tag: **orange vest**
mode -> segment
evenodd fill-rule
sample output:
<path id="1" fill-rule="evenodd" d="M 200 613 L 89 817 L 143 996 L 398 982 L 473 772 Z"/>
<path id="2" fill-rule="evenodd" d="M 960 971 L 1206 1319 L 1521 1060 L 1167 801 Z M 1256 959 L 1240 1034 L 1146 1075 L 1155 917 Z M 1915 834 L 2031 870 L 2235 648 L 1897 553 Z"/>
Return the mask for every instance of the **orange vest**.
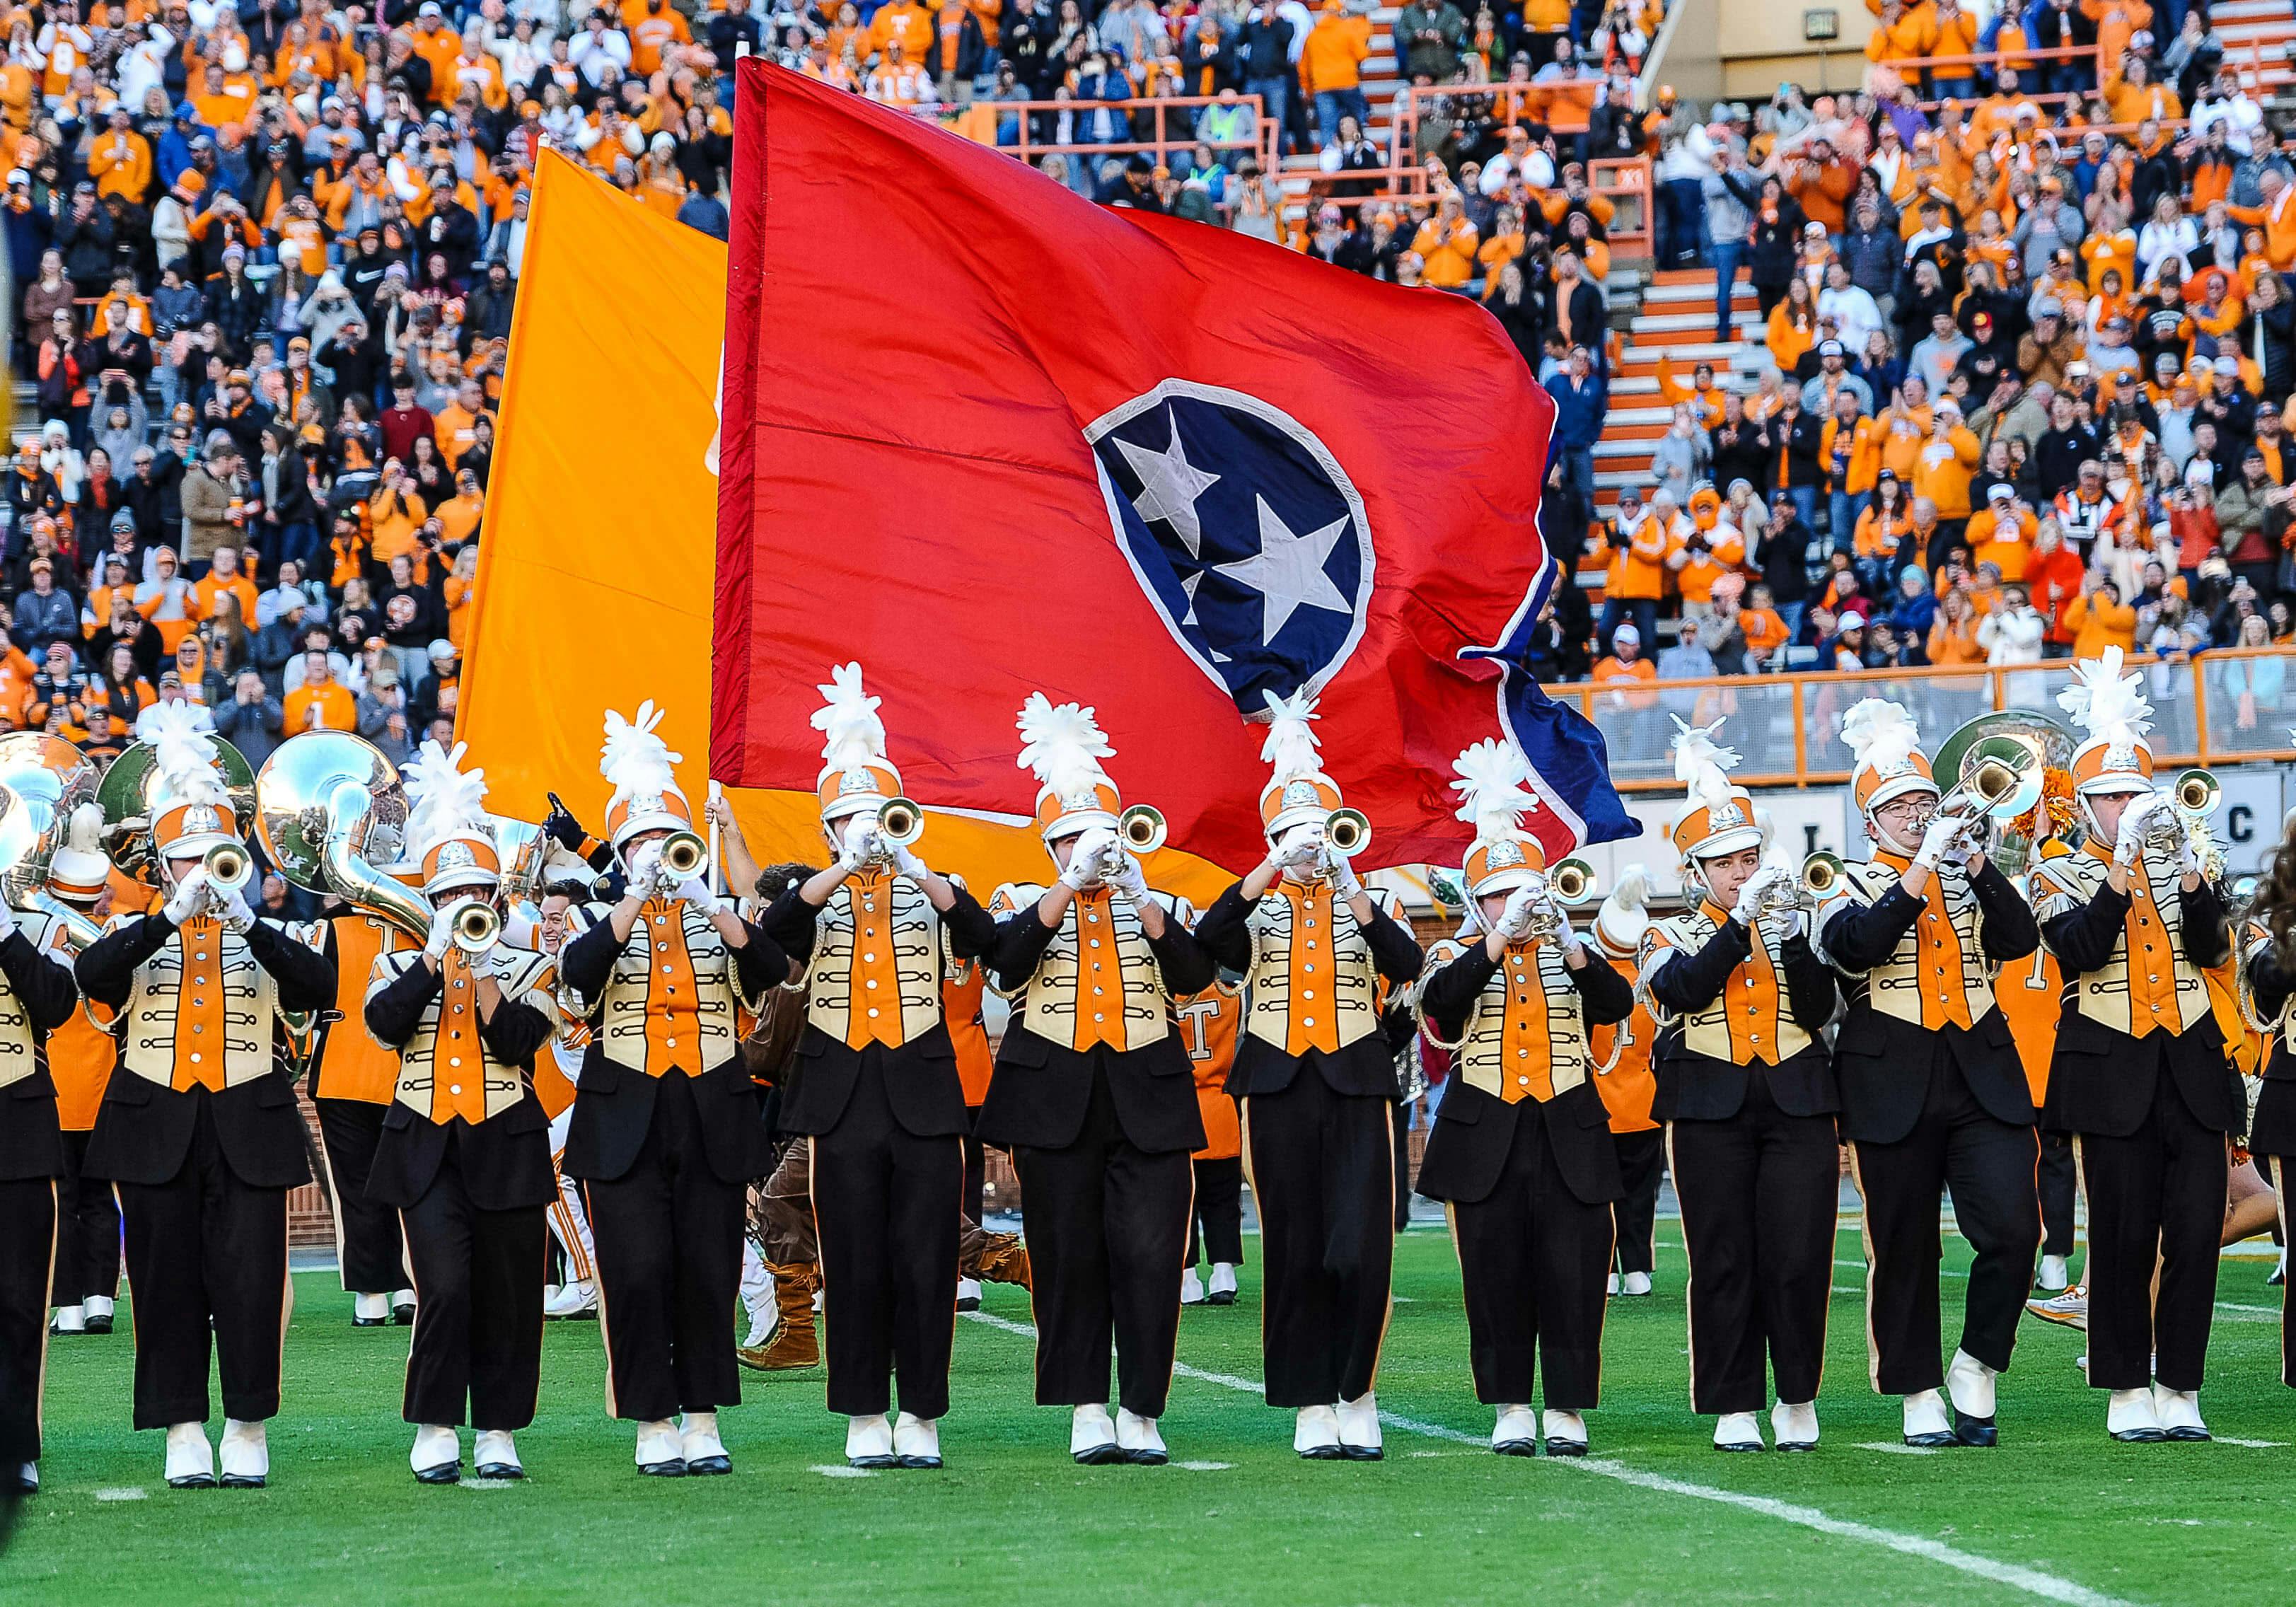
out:
<path id="1" fill-rule="evenodd" d="M 65 1132 L 91 1131 L 117 1059 L 117 1045 L 111 1034 L 95 1026 L 83 1000 L 64 1025 L 50 1035 L 46 1046 L 49 1069 L 56 1089 L 59 1122 Z"/>
<path id="2" fill-rule="evenodd" d="M 1589 1025 L 1589 1047 L 1597 1066 L 1611 1057 L 1622 1025 L 1628 1037 L 1610 1071 L 1595 1078 L 1597 1090 L 1608 1112 L 1612 1133 L 1651 1131 L 1659 1126 L 1651 1116 L 1656 1086 L 1650 1061 L 1657 1028 L 1638 995 L 1632 1013 L 1621 1025 Z M 1630 986 L 1638 980 L 1640 967 L 1632 960 L 1605 956 Z"/>
<path id="3" fill-rule="evenodd" d="M 1242 992 L 1216 984 L 1204 991 L 1175 1001 L 1181 1040 L 1190 1060 L 1201 1113 L 1207 1137 L 1206 1147 L 1195 1152 L 1195 1159 L 1232 1159 L 1241 1154 L 1241 1130 L 1236 1102 L 1225 1092 L 1225 1084 L 1234 1059 L 1243 1004 Z"/>
<path id="4" fill-rule="evenodd" d="M 381 1104 L 391 1103 L 399 1073 L 399 1055 L 377 1042 L 364 1026 L 364 1003 L 375 962 L 381 955 L 410 947 L 408 940 L 388 922 L 370 914 L 347 914 L 328 919 L 328 941 L 338 964 L 338 989 L 334 1007 L 341 1018 L 328 1028 L 312 1085 L 314 1096 Z"/>
<path id="5" fill-rule="evenodd" d="M 944 1017 L 956 1055 L 958 1072 L 967 1108 L 977 1108 L 984 1103 L 993 1068 L 993 1055 L 981 1009 L 987 973 L 979 962 L 967 962 L 956 980 L 944 980 L 942 990 Z"/>

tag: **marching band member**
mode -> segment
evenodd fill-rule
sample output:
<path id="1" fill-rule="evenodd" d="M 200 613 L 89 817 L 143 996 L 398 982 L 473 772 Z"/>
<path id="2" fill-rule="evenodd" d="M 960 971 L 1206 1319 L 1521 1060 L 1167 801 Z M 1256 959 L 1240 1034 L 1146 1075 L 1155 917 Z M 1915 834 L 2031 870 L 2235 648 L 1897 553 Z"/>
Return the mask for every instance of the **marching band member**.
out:
<path id="1" fill-rule="evenodd" d="M 1814 1402 L 1821 1381 L 1837 1201 L 1836 1090 L 1820 1032 L 1835 1004 L 1833 976 L 1808 944 L 1795 871 L 1759 864 L 1761 837 L 1750 793 L 1727 780 L 1738 755 L 1677 719 L 1677 775 L 1689 789 L 1670 828 L 1693 906 L 1684 914 L 1653 923 L 1643 944 L 1642 988 L 1665 1019 L 1653 1052 L 1658 1087 L 1652 1113 L 1667 1125 L 1668 1162 L 1680 1205 L 1690 1274 L 1687 1291 L 1693 1410 L 1718 1415 L 1713 1443 L 1726 1452 L 1759 1451 L 1765 1357 L 1775 1379 L 1773 1439 L 1780 1451 L 1812 1451 L 1820 1434 Z"/>
<path id="2" fill-rule="evenodd" d="M 1297 1411 L 1294 1448 L 1303 1458 L 1376 1460 L 1383 1454 L 1374 1383 L 1389 1315 L 1396 1200 L 1393 1113 L 1400 1095 L 1393 1057 L 1382 1029 L 1379 979 L 1403 985 L 1416 980 L 1423 956 L 1408 931 L 1375 906 L 1343 855 L 1326 838 L 1326 821 L 1343 806 L 1339 787 L 1320 769 L 1311 697 L 1267 694 L 1271 726 L 1261 755 L 1274 771 L 1259 800 L 1268 857 L 1211 905 L 1195 931 L 1198 942 L 1218 963 L 1244 973 L 1250 998 L 1228 1086 L 1242 1108 L 1242 1143 L 1262 1226 L 1266 1400 Z"/>
<path id="3" fill-rule="evenodd" d="M 0 918 L 0 1098 L 6 1101 L 7 1119 L 0 1122 L 0 1494 L 29 1495 L 37 1489 L 48 1315 L 59 1242 L 60 1179 L 66 1172 L 65 1149 L 46 1047 L 52 1036 L 73 1016 L 78 1002 L 70 967 L 56 955 L 69 952 L 63 924 L 52 915 L 9 908 Z"/>
<path id="4" fill-rule="evenodd" d="M 210 1350 L 219 1365 L 226 1422 L 220 1447 L 221 1482 L 227 1487 L 262 1487 L 269 1468 L 265 1422 L 277 1413 L 284 1330 L 292 1299 L 287 1263 L 288 1191 L 311 1179 L 291 1077 L 274 1056 L 280 1013 L 320 1011 L 334 1000 L 334 966 L 277 922 L 256 919 L 240 887 L 212 881 L 204 860 L 219 848 L 245 853 L 212 738 L 196 729 L 194 705 L 159 705 L 151 717 L 155 775 L 149 832 L 166 901 L 152 914 L 113 916 L 105 935 L 78 955 L 76 977 L 91 1006 L 119 1019 L 123 1047 L 89 1143 L 87 1173 L 116 1183 L 135 1311 L 135 1427 L 167 1430 L 166 1480 L 173 1488 L 210 1487 L 218 1480 L 205 1429 Z"/>
<path id="5" fill-rule="evenodd" d="M 1622 1192 L 1614 1210 L 1617 1242 L 1607 1292 L 1643 1298 L 1652 1293 L 1656 1207 L 1664 1169 L 1663 1132 L 1651 1113 L 1656 1090 L 1651 1061 L 1657 1028 L 1638 994 L 1632 1013 L 1621 1024 L 1593 1024 L 1588 1043 L 1598 1067 L 1607 1062 L 1611 1069 L 1595 1078 L 1617 1151 Z M 1633 987 L 1639 978 L 1638 954 L 1650 922 L 1647 912 L 1648 873 L 1641 864 L 1629 864 L 1600 906 L 1591 924 L 1595 951 Z"/>
<path id="6" fill-rule="evenodd" d="M 2287 1168 L 2296 1155 L 2296 960 L 2287 957 L 2296 947 L 2290 937 L 2296 930 L 2296 832 L 2280 844 L 2249 914 L 2244 938 L 2245 980 L 2257 1022 L 2268 1027 L 2268 1051 L 2249 1127 L 2249 1148 L 2273 1189 L 2284 1244 L 2296 1213 L 2291 1210 L 2289 1189 L 2296 1185 L 2296 1172 Z M 2284 1283 L 2282 1372 L 2284 1384 L 2296 1389 L 2296 1302 L 2289 1301 Z"/>
<path id="7" fill-rule="evenodd" d="M 2089 737 L 2074 754 L 2071 775 L 2088 840 L 2079 852 L 2038 863 L 2030 881 L 2042 939 L 2062 965 L 2067 988 L 2046 1093 L 2053 1123 L 2072 1133 L 2088 1206 L 2088 1382 L 2109 1392 L 2108 1432 L 2124 1442 L 2209 1439 L 2198 1406 L 2213 1308 L 2229 1170 L 2226 1136 L 2238 1129 L 2245 1110 L 2202 973 L 2228 952 L 2226 910 L 2218 890 L 2206 879 L 2201 842 L 2179 832 L 2179 847 L 2165 844 L 2155 829 L 2174 821 L 2172 799 L 2154 790 L 2142 673 L 2124 674 L 2121 652 L 2109 647 L 2099 660 L 2083 660 L 2058 701 Z"/>
<path id="8" fill-rule="evenodd" d="M 849 1417 L 845 1455 L 853 1467 L 941 1467 L 938 1425 L 947 1411 L 958 1267 L 958 1221 L 948 1209 L 963 1185 L 967 1116 L 941 989 L 952 960 L 986 955 L 996 941 L 995 922 L 972 897 L 881 830 L 879 811 L 901 794 L 900 775 L 886 755 L 879 699 L 864 695 L 859 665 L 834 667 L 812 724 L 824 734 L 824 766 L 816 780 L 824 834 L 839 857 L 833 865 L 783 891 L 765 916 L 762 927 L 808 976 L 807 1018 L 781 1107 L 780 1126 L 808 1140 L 826 1324 L 829 1410 Z M 898 1418 L 888 1420 L 898 1376 Z"/>
<path id="9" fill-rule="evenodd" d="M 1842 737 L 1853 754 L 1852 793 L 1875 850 L 1871 861 L 1849 865 L 1817 918 L 1816 948 L 1843 977 L 1847 1010 L 1834 1043 L 1835 1070 L 1857 1182 L 1865 1201 L 1867 1327 L 1874 1389 L 1901 1398 L 1904 1442 L 1915 1447 L 1997 1444 L 1995 1378 L 2007 1369 L 2040 1238 L 2036 1113 L 2013 1036 L 1996 1001 L 1991 972 L 2033 953 L 2040 942 L 2029 906 L 1986 856 L 1981 816 L 1938 813 L 1939 791 L 1911 715 L 1898 703 L 1868 697 L 1843 717 Z M 1959 1229 L 1974 1250 L 1958 1345 L 1948 1367 L 1939 1365 L 1939 1194 L 1949 1187 Z M 1950 1422 L 1939 1388 L 1951 1395 Z"/>
<path id="10" fill-rule="evenodd" d="M 378 959 L 416 947 L 411 938 L 378 914 L 347 905 L 318 923 L 321 950 L 336 964 L 338 994 L 321 1036 L 311 1077 L 312 1101 L 318 1116 L 321 1159 L 327 1170 L 341 1287 L 354 1295 L 353 1324 L 362 1328 L 414 1321 L 415 1301 L 408 1274 L 399 1213 L 369 1193 L 368 1184 L 400 1070 L 400 1057 L 378 1041 L 360 1024 L 369 982 Z"/>
<path id="11" fill-rule="evenodd" d="M 1588 1445 L 1584 1413 L 1598 1405 L 1605 1284 L 1614 1244 L 1613 1206 L 1623 1192 L 1607 1113 L 1592 1083 L 1587 1024 L 1620 1022 L 1633 1009 L 1632 988 L 1575 932 L 1547 886 L 1544 850 L 1520 823 L 1538 804 L 1521 754 L 1512 744 L 1486 740 L 1459 756 L 1460 816 L 1474 823 L 1476 837 L 1462 871 L 1485 936 L 1438 946 L 1420 996 L 1421 1012 L 1456 1059 L 1452 1084 L 1438 1111 L 1417 1185 L 1419 1193 L 1447 1201 L 1462 1274 L 1477 1398 L 1496 1409 L 1491 1447 L 1501 1455 L 1534 1455 L 1542 1426 L 1532 1416 L 1535 1371 L 1545 1372 L 1544 1437 L 1548 1455 L 1583 1456 Z"/>
<path id="12" fill-rule="evenodd" d="M 1235 1057 L 1244 1004 L 1244 988 L 1222 978 L 1200 993 L 1176 1000 L 1176 1019 L 1191 1066 L 1207 1144 L 1192 1156 L 1193 1201 L 1188 1252 L 1182 1275 L 1181 1304 L 1233 1305 L 1238 1290 L 1236 1272 L 1242 1260 L 1242 1201 L 1243 1173 L 1239 1107 L 1226 1087 Z M 1209 1278 L 1198 1275 L 1199 1249 L 1210 1259 Z"/>
<path id="13" fill-rule="evenodd" d="M 398 1057 L 400 1069 L 373 1161 L 369 1197 L 398 1211 L 418 1297 L 402 1416 L 416 1427 L 409 1464 L 422 1484 L 455 1483 L 460 1469 L 459 1430 L 467 1410 L 475 1435 L 473 1463 L 481 1479 L 524 1477 L 513 1435 L 533 1421 L 540 1379 L 545 1208 L 556 1194 L 545 1113 L 530 1086 L 534 1062 L 557 1028 L 554 966 L 546 955 L 502 940 L 500 853 L 485 812 L 483 772 L 460 770 L 461 744 L 448 753 L 434 739 L 405 770 L 406 787 L 414 804 L 406 835 L 420 860 L 422 893 L 436 911 L 423 947 L 386 950 L 373 962 L 363 1008 L 365 1029 Z M 492 929 L 477 937 L 462 926 L 476 911 L 492 918 Z"/>
<path id="14" fill-rule="evenodd" d="M 790 966 L 780 948 L 692 873 L 683 877 L 664 864 L 664 843 L 692 830 L 693 812 L 674 778 L 675 756 L 654 731 L 661 717 L 648 701 L 632 723 L 610 711 L 601 770 L 615 789 L 606 817 L 610 838 L 627 875 L 627 891 L 612 906 L 587 909 L 560 955 L 560 979 L 586 1002 L 593 1034 L 578 1083 L 562 1169 L 585 1183 L 609 1364 L 608 1412 L 638 1423 L 635 1461 L 647 1475 L 725 1474 L 731 1464 L 718 1431 L 717 1411 L 741 1399 L 733 1324 L 740 1275 L 744 1206 L 760 1128 L 751 1081 L 738 1053 L 741 1015 L 755 1015 L 767 988 L 786 980 Z"/>
<path id="15" fill-rule="evenodd" d="M 577 1078 L 592 1035 L 587 1022 L 560 1012 L 547 1057 L 537 1055 L 531 1085 L 549 1122 L 548 1139 L 556 1192 L 545 1214 L 564 1276 L 555 1287 L 545 1283 L 544 1313 L 547 1320 L 596 1319 L 597 1310 L 594 1243 L 578 1180 L 567 1176 L 562 1167 Z M 535 937 L 537 949 L 555 961 L 562 951 L 574 900 L 569 891 L 553 890 L 541 898 Z"/>
<path id="16" fill-rule="evenodd" d="M 1031 1275 L 1027 1247 L 1017 1234 L 988 1231 L 983 1225 L 986 1183 L 986 1149 L 978 1135 L 979 1117 L 994 1070 L 994 1055 L 982 1008 L 988 976 L 983 959 L 975 958 L 955 963 L 943 986 L 943 1011 L 955 1050 L 956 1067 L 965 1103 L 967 1127 L 964 1139 L 965 1162 L 961 1211 L 957 1310 L 979 1309 L 984 1281 L 1029 1286 Z"/>
<path id="17" fill-rule="evenodd" d="M 112 1332 L 120 1266 L 120 1221 L 116 1196 L 108 1184 L 86 1174 L 86 1159 L 94 1121 L 117 1060 L 118 1044 L 90 1017 L 86 1003 L 76 998 L 73 1013 L 47 1041 L 47 1062 L 55 1086 L 65 1164 L 59 1183 L 59 1234 L 53 1290 L 55 1332 L 107 1334 Z M 113 870 L 101 846 L 102 809 L 92 802 L 78 806 L 64 844 L 51 857 L 47 891 L 87 919 L 88 932 L 65 935 L 74 946 L 98 937 Z"/>
<path id="18" fill-rule="evenodd" d="M 1177 1281 L 1192 1206 L 1191 1153 L 1206 1144 L 1183 1047 L 1172 1024 L 1172 999 L 1209 987 L 1217 968 L 1188 930 L 1185 903 L 1148 890 L 1144 872 L 1119 833 L 1119 791 L 1097 762 L 1113 752 L 1087 709 L 1032 694 L 1020 714 L 1021 764 L 1039 780 L 1035 822 L 1060 874 L 1049 888 L 1007 884 L 991 900 L 1000 920 L 992 969 L 1000 991 L 1017 996 L 979 1125 L 983 1141 L 1011 1148 L 1021 1186 L 1037 1328 L 1036 1401 L 1072 1406 L 1071 1455 L 1078 1464 L 1165 1464 L 1168 1455 L 1158 1428 L 1174 1366 L 1179 1310 Z M 1112 1423 L 1107 1409 L 1111 1332 L 1117 1354 L 1119 1412 Z"/>

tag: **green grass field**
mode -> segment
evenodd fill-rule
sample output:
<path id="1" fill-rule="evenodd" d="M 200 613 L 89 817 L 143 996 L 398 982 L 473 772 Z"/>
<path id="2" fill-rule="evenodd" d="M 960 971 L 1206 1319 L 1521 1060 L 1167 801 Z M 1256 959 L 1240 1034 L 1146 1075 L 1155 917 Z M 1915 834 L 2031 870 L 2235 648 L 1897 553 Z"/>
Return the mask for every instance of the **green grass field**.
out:
<path id="1" fill-rule="evenodd" d="M 1604 1409 L 1590 1419 L 1596 1455 L 1585 1464 L 1493 1457 L 1482 1447 L 1490 1420 L 1470 1390 L 1456 1263 L 1441 1231 L 1418 1227 L 1401 1242 L 1380 1398 L 1391 1415 L 1384 1464 L 1303 1464 L 1290 1452 L 1291 1418 L 1234 1387 L 1260 1371 L 1256 1283 L 1234 1308 L 1185 1312 L 1165 1469 L 1075 1467 L 1066 1457 L 1067 1413 L 1031 1406 L 1026 1295 L 992 1284 L 983 1320 L 960 1321 L 945 1472 L 852 1475 L 841 1466 L 842 1422 L 824 1413 L 820 1373 L 745 1376 L 746 1404 L 726 1417 L 733 1478 L 656 1482 L 634 1473 L 629 1431 L 602 1415 L 602 1349 L 594 1324 L 551 1326 L 540 1420 L 520 1439 L 531 1477 L 521 1485 L 422 1488 L 410 1477 L 398 1404 L 406 1330 L 355 1331 L 332 1276 L 300 1276 L 283 1416 L 272 1424 L 274 1487 L 262 1492 L 169 1492 L 160 1480 L 160 1438 L 127 1431 L 131 1341 L 119 1335 L 54 1342 L 47 1386 L 45 1483 L 0 1568 L 0 1600 L 14 1603 L 850 1603 L 873 1597 L 992 1603 L 1398 1603 L 1779 1601 L 2152 1603 L 2287 1599 L 2296 1559 L 2296 1397 L 2278 1383 L 2277 1295 L 2257 1260 L 2226 1262 L 2205 1406 L 2218 1444 L 2117 1447 L 2103 1434 L 2103 1406 L 2073 1365 L 2084 1336 L 2029 1321 L 2003 1396 L 2000 1449 L 1893 1455 L 1898 1410 L 1866 1387 L 1857 1229 L 1842 1232 L 1819 1453 L 1725 1457 L 1687 1408 L 1679 1228 L 1663 1222 L 1658 1295 L 1611 1303 Z"/>

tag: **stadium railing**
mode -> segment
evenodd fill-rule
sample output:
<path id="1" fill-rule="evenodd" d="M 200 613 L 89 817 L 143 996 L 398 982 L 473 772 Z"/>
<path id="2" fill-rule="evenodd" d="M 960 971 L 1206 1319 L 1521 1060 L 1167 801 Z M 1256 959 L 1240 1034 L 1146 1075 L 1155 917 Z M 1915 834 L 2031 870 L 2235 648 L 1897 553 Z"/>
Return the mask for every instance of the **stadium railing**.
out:
<path id="1" fill-rule="evenodd" d="M 2008 668 L 1951 667 L 1602 684 L 1573 683 L 1544 688 L 1556 701 L 1575 706 L 1601 727 L 1608 745 L 1611 779 L 1623 791 L 1663 791 L 1677 787 L 1669 746 L 1676 731 L 1672 715 L 1699 726 L 1723 721 L 1716 740 L 1742 756 L 1732 780 L 1749 785 L 1792 786 L 1847 781 L 1852 760 L 1840 736 L 1840 717 L 1863 697 L 1878 696 L 1899 701 L 1915 716 L 1925 745 L 1932 746 L 1972 717 L 2001 709 L 2032 709 L 2062 721 L 2055 698 L 2070 683 L 2073 661 L 2069 659 Z M 2153 706 L 2150 743 L 2162 766 L 2296 759 L 2289 723 L 2296 717 L 2296 648 L 2207 651 L 2191 660 L 2131 658 Z"/>

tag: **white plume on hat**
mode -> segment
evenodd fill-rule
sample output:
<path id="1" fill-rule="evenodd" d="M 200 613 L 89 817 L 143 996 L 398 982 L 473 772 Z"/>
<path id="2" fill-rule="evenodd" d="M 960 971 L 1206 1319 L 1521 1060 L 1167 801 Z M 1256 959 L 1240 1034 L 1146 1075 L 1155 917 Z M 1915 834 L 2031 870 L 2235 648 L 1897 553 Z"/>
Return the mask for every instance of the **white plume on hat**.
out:
<path id="1" fill-rule="evenodd" d="M 223 776 L 217 767 L 219 751 L 210 733 L 201 727 L 205 710 L 199 705 L 184 701 L 154 704 L 144 716 L 154 767 L 165 788 L 167 808 L 195 803 L 228 808 L 229 800 Z"/>
<path id="2" fill-rule="evenodd" d="M 1841 737 L 1853 757 L 1853 769 L 1874 768 L 1885 773 L 1906 765 L 1919 747 L 1919 729 L 1909 711 L 1899 702 L 1870 696 L 1858 701 L 1843 717 Z"/>
<path id="3" fill-rule="evenodd" d="M 816 685 L 824 704 L 809 717 L 811 726 L 824 734 L 823 757 L 828 768 L 851 771 L 886 758 L 885 729 L 877 712 L 882 700 L 864 693 L 860 664 L 854 662 L 832 668 L 830 683 Z"/>
<path id="4" fill-rule="evenodd" d="M 1649 897 L 1649 874 L 1646 865 L 1636 861 L 1622 868 L 1613 886 L 1598 908 L 1594 923 L 1598 938 L 1617 952 L 1630 955 L 1637 950 L 1651 922 L 1647 911 Z"/>
<path id="5" fill-rule="evenodd" d="M 1054 706 L 1041 692 L 1031 693 L 1020 710 L 1015 725 L 1024 742 L 1016 764 L 1033 773 L 1040 784 L 1062 797 L 1089 791 L 1109 779 L 1098 761 L 1115 753 L 1095 721 L 1094 709 L 1071 702 Z"/>
<path id="6" fill-rule="evenodd" d="M 641 703 L 635 719 L 626 719 L 617 711 L 609 709 L 604 717 L 604 739 L 602 750 L 601 772 L 619 793 L 633 796 L 682 794 L 676 783 L 674 767 L 684 757 L 669 750 L 656 732 L 665 715 L 650 699 Z"/>
<path id="7" fill-rule="evenodd" d="M 429 739 L 402 769 L 403 784 L 413 803 L 406 830 L 409 846 L 419 849 L 455 834 L 474 833 L 491 835 L 490 821 L 483 807 L 488 790 L 482 769 L 463 770 L 460 766 L 468 745 L 458 742 L 449 752 L 435 739 Z"/>
<path id="8" fill-rule="evenodd" d="M 1717 808 L 1729 802 L 1732 795 L 1728 775 L 1741 760 L 1736 750 L 1719 745 L 1712 738 L 1724 721 L 1718 719 L 1705 726 L 1693 726 L 1677 716 L 1670 716 L 1677 730 L 1673 743 L 1676 779 L 1686 786 L 1692 807 Z"/>
<path id="9" fill-rule="evenodd" d="M 2072 682 L 2058 694 L 2057 701 L 2073 721 L 2094 739 L 2134 742 L 2149 732 L 2152 706 L 2144 693 L 2144 675 L 2133 670 L 2123 676 L 2124 655 L 2118 644 L 2107 647 L 2097 660 L 2079 660 L 2074 667 Z"/>
<path id="10" fill-rule="evenodd" d="M 1456 817 L 1473 824 L 1478 840 L 1497 840 L 1520 831 L 1522 816 L 1540 808 L 1540 800 L 1524 786 L 1531 776 L 1526 758 L 1513 743 L 1487 737 L 1460 753 L 1453 767 L 1459 778 L 1449 784 L 1464 797 Z"/>
<path id="11" fill-rule="evenodd" d="M 1302 691 L 1286 699 L 1271 690 L 1265 693 L 1271 726 L 1259 757 L 1272 767 L 1274 782 L 1280 785 L 1302 776 L 1320 775 L 1319 742 L 1309 723 L 1318 718 L 1316 698 Z"/>

